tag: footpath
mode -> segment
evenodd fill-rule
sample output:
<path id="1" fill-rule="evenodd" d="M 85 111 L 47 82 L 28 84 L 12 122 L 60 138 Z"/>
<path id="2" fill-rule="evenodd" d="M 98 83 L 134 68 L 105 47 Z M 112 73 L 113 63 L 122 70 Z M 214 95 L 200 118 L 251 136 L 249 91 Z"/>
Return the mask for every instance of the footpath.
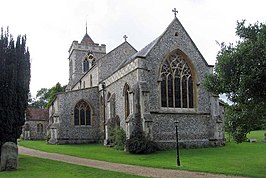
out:
<path id="1" fill-rule="evenodd" d="M 106 161 L 91 160 L 91 159 L 82 158 L 66 155 L 54 153 L 49 153 L 37 150 L 27 148 L 20 146 L 19 147 L 19 154 L 53 160 L 74 164 L 90 167 L 118 172 L 128 173 L 128 174 L 144 176 L 148 177 L 161 178 L 239 178 L 241 177 L 233 176 L 229 176 L 217 174 L 213 174 L 196 172 L 192 172 L 180 170 L 165 169 L 145 167 L 139 166 L 122 164 L 106 162 Z"/>

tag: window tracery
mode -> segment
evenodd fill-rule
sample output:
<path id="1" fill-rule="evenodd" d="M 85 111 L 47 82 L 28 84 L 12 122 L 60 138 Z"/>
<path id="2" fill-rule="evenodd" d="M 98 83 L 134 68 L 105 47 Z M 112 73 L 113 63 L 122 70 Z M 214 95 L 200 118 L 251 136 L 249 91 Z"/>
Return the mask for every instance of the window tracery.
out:
<path id="1" fill-rule="evenodd" d="M 89 105 L 84 101 L 83 100 L 79 102 L 78 102 L 75 107 L 74 110 L 74 125 L 78 126 L 83 125 L 91 125 L 91 109 Z"/>
<path id="2" fill-rule="evenodd" d="M 182 55 L 177 52 L 177 53 L 172 54 L 164 60 L 164 63 L 162 64 L 160 76 L 161 78 L 160 86 L 161 90 L 161 107 L 174 108 L 193 108 L 194 106 L 194 86 L 193 88 L 194 83 L 191 69 L 187 63 L 186 62 L 183 55 Z"/>

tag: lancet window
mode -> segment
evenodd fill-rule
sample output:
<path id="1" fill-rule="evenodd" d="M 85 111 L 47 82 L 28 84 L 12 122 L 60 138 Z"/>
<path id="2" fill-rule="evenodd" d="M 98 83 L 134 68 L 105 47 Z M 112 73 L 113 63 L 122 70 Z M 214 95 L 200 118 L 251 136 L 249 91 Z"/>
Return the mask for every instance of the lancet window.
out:
<path id="1" fill-rule="evenodd" d="M 83 62 L 83 72 L 87 72 L 89 69 L 89 61 L 86 57 Z"/>
<path id="2" fill-rule="evenodd" d="M 129 85 L 126 83 L 124 86 L 123 92 L 124 98 L 125 113 L 125 118 L 127 118 L 128 117 L 130 113 L 129 104 Z"/>

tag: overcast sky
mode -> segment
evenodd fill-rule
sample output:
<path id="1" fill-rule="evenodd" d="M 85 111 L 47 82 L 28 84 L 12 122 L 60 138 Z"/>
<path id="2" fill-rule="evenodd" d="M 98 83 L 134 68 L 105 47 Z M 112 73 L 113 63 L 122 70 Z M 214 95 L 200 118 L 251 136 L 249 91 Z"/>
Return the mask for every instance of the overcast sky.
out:
<path id="1" fill-rule="evenodd" d="M 88 33 L 94 42 L 107 45 L 107 52 L 124 42 L 123 35 L 130 37 L 126 40 L 139 51 L 141 49 L 157 37 L 162 34 L 174 17 L 174 15 L 171 10 L 175 7 L 178 11 L 177 16 L 196 45 L 209 64 L 215 64 L 215 58 L 220 48 L 215 41 L 228 43 L 236 41 L 235 33 L 236 21 L 246 19 L 248 23 L 253 23 L 257 21 L 262 22 L 266 22 L 266 14 L 265 10 L 266 4 L 266 0 L 167 0 L 47 0 L 43 1 L 37 0 L 5 0 L 0 3 L 1 7 L 0 14 L 0 26 L 5 28 L 9 25 L 9 32 L 15 36 L 22 34 L 27 34 L 27 45 L 29 48 L 31 56 L 31 83 L 30 87 L 32 95 L 35 96 L 37 91 L 42 88 L 50 88 L 59 82 L 63 85 L 67 84 L 69 76 L 68 69 L 68 50 L 73 40 L 77 40 L 80 42 L 85 33 L 86 18 L 88 26 Z"/>

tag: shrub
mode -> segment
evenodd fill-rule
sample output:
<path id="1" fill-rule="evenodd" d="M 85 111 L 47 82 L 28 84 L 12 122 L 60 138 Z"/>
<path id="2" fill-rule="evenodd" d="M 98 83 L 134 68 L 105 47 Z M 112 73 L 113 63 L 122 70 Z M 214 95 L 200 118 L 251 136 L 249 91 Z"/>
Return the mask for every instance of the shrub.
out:
<path id="1" fill-rule="evenodd" d="M 138 154 L 144 154 L 151 153 L 157 151 L 158 147 L 156 143 L 150 140 L 143 132 L 144 131 L 139 130 L 137 131 L 133 131 L 131 138 L 126 141 L 126 149 L 129 153 Z"/>
<path id="2" fill-rule="evenodd" d="M 47 133 L 46 138 L 47 144 L 51 138 L 51 133 L 50 128 Z"/>
<path id="3" fill-rule="evenodd" d="M 124 149 L 126 140 L 126 134 L 124 130 L 120 127 L 116 127 L 118 128 L 111 129 L 110 134 L 109 141 L 112 146 L 114 146 L 115 149 L 122 150 Z"/>

